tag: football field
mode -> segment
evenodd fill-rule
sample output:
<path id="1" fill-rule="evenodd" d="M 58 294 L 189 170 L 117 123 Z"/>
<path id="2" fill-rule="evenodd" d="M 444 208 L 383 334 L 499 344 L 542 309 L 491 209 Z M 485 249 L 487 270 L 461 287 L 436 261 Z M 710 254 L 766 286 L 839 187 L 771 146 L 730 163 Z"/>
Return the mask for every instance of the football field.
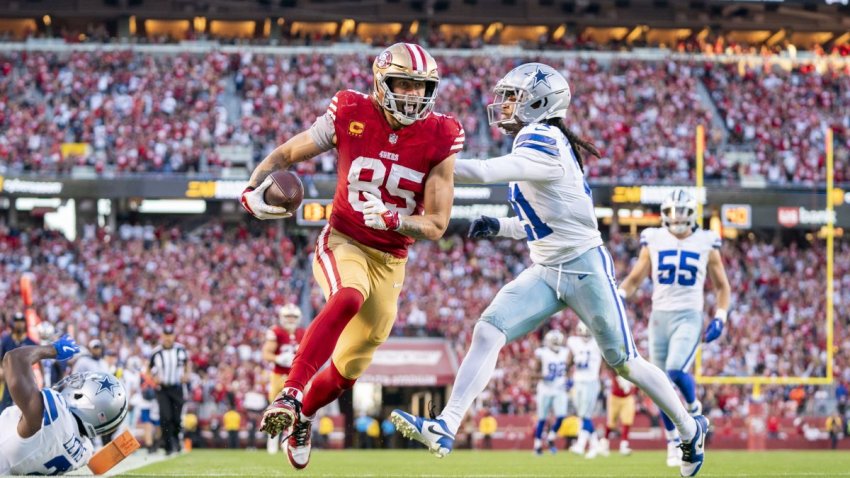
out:
<path id="1" fill-rule="evenodd" d="M 589 460 L 563 452 L 556 455 L 533 456 L 530 452 L 510 451 L 459 451 L 442 460 L 433 457 L 423 450 L 393 451 L 315 451 L 308 470 L 298 471 L 291 468 L 282 454 L 269 455 L 264 451 L 196 450 L 188 454 L 140 468 L 122 476 L 173 476 L 177 477 L 234 476 L 257 477 L 281 476 L 316 477 L 381 477 L 385 476 L 410 477 L 430 476 L 495 477 L 535 476 L 566 477 L 678 477 L 678 469 L 664 467 L 665 454 L 661 451 L 636 453 L 628 458 L 613 454 L 609 457 Z M 850 453 L 825 451 L 779 451 L 756 453 L 709 450 L 706 463 L 699 477 L 850 477 Z"/>

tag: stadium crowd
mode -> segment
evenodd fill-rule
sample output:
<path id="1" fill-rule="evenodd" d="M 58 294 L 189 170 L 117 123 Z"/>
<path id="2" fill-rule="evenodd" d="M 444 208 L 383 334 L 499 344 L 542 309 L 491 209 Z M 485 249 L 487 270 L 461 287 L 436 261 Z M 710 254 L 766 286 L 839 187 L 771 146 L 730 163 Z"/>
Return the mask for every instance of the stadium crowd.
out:
<path id="1" fill-rule="evenodd" d="M 367 92 L 371 90 L 371 57 L 364 54 L 276 56 L 247 49 L 240 53 L 223 53 L 154 55 L 130 51 L 52 53 L 17 50 L 0 54 L 0 173 L 32 172 L 65 174 L 82 165 L 99 173 L 176 172 L 219 174 L 237 163 L 220 148 L 237 144 L 250 150 L 248 161 L 259 161 L 268 151 L 311 124 L 324 110 L 336 90 L 349 88 Z M 824 145 L 822 127 L 837 127 L 837 182 L 850 180 L 850 86 L 846 70 L 800 67 L 789 73 L 777 69 L 765 72 L 723 64 L 687 61 L 587 60 L 548 60 L 567 74 L 573 93 L 569 126 L 599 146 L 602 159 L 586 158 L 586 173 L 592 180 L 647 181 L 679 181 L 691 179 L 696 125 L 708 125 L 705 170 L 707 179 L 736 181 L 745 175 L 760 175 L 773 182 L 795 184 L 823 179 Z M 478 56 L 439 57 L 442 79 L 437 110 L 456 115 L 465 127 L 467 142 L 463 156 L 476 157 L 504 152 L 511 144 L 487 123 L 484 107 L 491 99 L 490 89 L 505 72 L 526 58 Z M 332 152 L 298 166 L 301 175 L 334 172 L 336 154 Z M 737 148 L 747 148 L 757 159 L 742 165 L 721 152 L 726 132 Z M 699 92 L 707 87 L 711 101 Z M 714 119 L 715 105 L 722 118 Z"/>
<path id="2" fill-rule="evenodd" d="M 215 223 L 193 230 L 125 224 L 113 233 L 91 227 L 81 239 L 71 242 L 56 233 L 38 229 L 20 231 L 0 226 L 0 296 L 7 316 L 23 309 L 18 282 L 22 272 L 35 273 L 35 308 L 42 319 L 56 325 L 57 332 L 71 331 L 81 343 L 100 338 L 116 371 L 136 358 L 147 360 L 164 325 L 174 325 L 178 341 L 189 349 L 194 372 L 189 382 L 189 407 L 202 427 L 219 422 L 225 412 L 235 409 L 247 414 L 246 396 L 264 396 L 269 369 L 259 356 L 266 329 L 275 322 L 276 307 L 287 302 L 301 303 L 316 311 L 323 300 L 309 273 L 312 242 L 305 237 L 284 237 L 276 227 L 225 228 Z M 744 236 L 724 243 L 722 253 L 734 292 L 732 310 L 724 336 L 704 349 L 704 370 L 707 375 L 824 376 L 826 365 L 824 311 L 823 243 Z M 436 242 L 421 242 L 412 247 L 394 335 L 412 336 L 445 336 L 460 356 L 464 355 L 474 322 L 498 290 L 528 264 L 523 242 L 503 240 L 468 240 L 455 235 Z M 850 301 L 850 241 L 840 240 L 836 254 L 836 388 L 772 387 L 767 390 L 773 412 L 781 416 L 820 413 L 822 402 L 833 398 L 846 405 L 850 373 L 850 342 L 844 332 L 850 324 L 850 316 L 843 305 Z M 511 343 L 503 351 L 497 375 L 478 403 L 495 412 L 523 414 L 533 411 L 532 361 L 544 331 L 552 326 L 571 334 L 577 321 L 572 313 L 560 313 L 541 331 Z M 741 387 L 704 387 L 700 396 L 710 415 L 744 416 L 747 390 Z M 648 282 L 627 305 L 638 347 L 646 353 L 650 290 Z M 638 251 L 637 238 L 616 236 L 609 243 L 619 276 L 625 275 Z M 709 290 L 706 308 L 711 308 L 714 298 Z"/>

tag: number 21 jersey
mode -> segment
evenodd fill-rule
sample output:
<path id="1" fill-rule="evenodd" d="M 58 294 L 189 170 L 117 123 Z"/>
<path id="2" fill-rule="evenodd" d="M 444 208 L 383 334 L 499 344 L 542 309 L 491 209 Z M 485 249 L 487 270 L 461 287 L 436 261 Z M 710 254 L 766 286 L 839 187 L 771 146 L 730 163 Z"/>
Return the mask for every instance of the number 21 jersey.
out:
<path id="1" fill-rule="evenodd" d="M 431 170 L 448 157 L 462 150 L 464 141 L 464 132 L 458 121 L 452 117 L 436 113 L 398 130 L 391 128 L 381 108 L 368 96 L 350 89 L 336 93 L 324 116 L 318 120 L 311 131 L 313 138 L 326 137 L 328 132 L 316 132 L 316 128 L 328 128 L 332 124 L 338 152 L 337 181 L 330 224 L 333 228 L 365 245 L 391 254 L 397 257 L 407 257 L 407 247 L 415 241 L 411 238 L 393 231 L 380 231 L 364 226 L 362 210 L 365 199 L 363 192 L 368 192 L 382 199 L 388 209 L 397 211 L 401 215 L 419 215 L 423 212 L 424 185 Z"/>

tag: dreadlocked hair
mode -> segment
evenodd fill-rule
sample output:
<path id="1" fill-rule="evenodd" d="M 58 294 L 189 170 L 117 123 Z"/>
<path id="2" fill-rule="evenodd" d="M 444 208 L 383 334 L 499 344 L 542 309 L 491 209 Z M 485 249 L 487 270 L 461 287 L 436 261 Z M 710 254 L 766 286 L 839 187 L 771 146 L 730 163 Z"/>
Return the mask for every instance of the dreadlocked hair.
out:
<path id="1" fill-rule="evenodd" d="M 582 173 L 584 173 L 583 160 L 581 151 L 583 150 L 598 158 L 602 157 L 595 145 L 587 139 L 583 139 L 573 132 L 567 127 L 563 118 L 551 118 L 546 120 L 546 124 L 557 127 L 566 137 L 575 155 Z"/>

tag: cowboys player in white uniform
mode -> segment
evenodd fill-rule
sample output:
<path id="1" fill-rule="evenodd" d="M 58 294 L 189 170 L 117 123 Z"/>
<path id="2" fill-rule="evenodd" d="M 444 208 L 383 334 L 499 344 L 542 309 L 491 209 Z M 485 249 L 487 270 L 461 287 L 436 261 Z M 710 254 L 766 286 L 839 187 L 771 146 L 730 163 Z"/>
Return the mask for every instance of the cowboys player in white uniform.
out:
<path id="1" fill-rule="evenodd" d="M 547 332 L 543 340 L 544 345 L 535 350 L 535 356 L 539 363 L 540 377 L 537 386 L 537 421 L 535 430 L 534 449 L 536 454 L 541 455 L 543 446 L 543 434 L 550 411 L 555 418 L 548 435 L 548 444 L 552 455 L 558 451 L 555 445 L 557 433 L 567 413 L 567 365 L 568 351 L 564 346 L 564 334 L 554 329 Z"/>
<path id="2" fill-rule="evenodd" d="M 530 62 L 514 69 L 498 82 L 495 88 L 496 102 L 488 106 L 489 121 L 507 134 L 516 135 L 511 154 L 486 160 L 457 160 L 455 167 L 455 182 L 486 184 L 509 183 L 509 200 L 517 216 L 501 218 L 482 217 L 473 221 L 470 237 L 501 236 L 527 240 L 533 265 L 500 290 L 475 326 L 469 351 L 460 368 L 447 407 L 434 419 L 417 417 L 396 409 L 390 417 L 401 433 L 425 444 L 436 456 L 443 457 L 451 451 L 456 431 L 472 402 L 486 387 L 493 373 L 500 350 L 506 343 L 528 334 L 559 310 L 570 307 L 588 327 L 600 348 L 604 359 L 620 374 L 643 390 L 673 419 L 683 438 L 683 463 L 680 471 L 683 476 L 694 476 L 702 466 L 707 419 L 690 416 L 664 373 L 638 355 L 622 303 L 617 293 L 612 258 L 603 244 L 596 220 L 591 191 L 584 178 L 580 149 L 598 156 L 596 149 L 570 131 L 564 123 L 571 96 L 566 79 L 550 66 Z"/>
<path id="3" fill-rule="evenodd" d="M 722 333 L 730 301 L 730 287 L 719 251 L 721 239 L 714 231 L 701 229 L 696 224 L 696 201 L 685 189 L 675 189 L 661 204 L 662 228 L 646 228 L 641 235 L 641 252 L 631 272 L 623 282 L 618 292 L 623 299 L 633 294 L 647 276 L 651 274 L 653 287 L 651 316 L 649 320 L 650 356 L 652 362 L 665 371 L 682 393 L 690 413 L 695 416 L 702 414 L 702 404 L 697 400 L 695 382 L 689 371 L 694 361 L 695 353 L 701 339 L 708 343 L 718 338 Z M 707 271 L 717 291 L 714 316 L 703 334 L 704 284 Z M 678 466 L 680 437 L 675 427 L 668 417 L 662 413 L 668 440 L 668 466 Z"/>
<path id="4" fill-rule="evenodd" d="M 578 335 L 569 337 L 567 344 L 571 357 L 573 368 L 572 374 L 573 386 L 573 400 L 576 410 L 576 414 L 581 420 L 581 426 L 577 440 L 570 448 L 570 452 L 581 455 L 585 453 L 585 447 L 587 447 L 586 458 L 592 459 L 598 455 L 598 437 L 595 432 L 592 416 L 601 390 L 599 376 L 602 358 L 599 348 L 585 325 L 579 321 L 577 328 Z"/>
<path id="5" fill-rule="evenodd" d="M 67 334 L 50 345 L 20 347 L 6 354 L 3 360 L 3 372 L 14 403 L 0 414 L 0 475 L 16 474 L 53 475 L 65 473 L 85 465 L 93 455 L 92 439 L 96 436 L 114 431 L 127 414 L 127 397 L 123 387 L 113 375 L 96 372 L 70 375 L 52 387 L 39 390 L 31 366 L 43 359 L 67 360 L 81 350 Z"/>

